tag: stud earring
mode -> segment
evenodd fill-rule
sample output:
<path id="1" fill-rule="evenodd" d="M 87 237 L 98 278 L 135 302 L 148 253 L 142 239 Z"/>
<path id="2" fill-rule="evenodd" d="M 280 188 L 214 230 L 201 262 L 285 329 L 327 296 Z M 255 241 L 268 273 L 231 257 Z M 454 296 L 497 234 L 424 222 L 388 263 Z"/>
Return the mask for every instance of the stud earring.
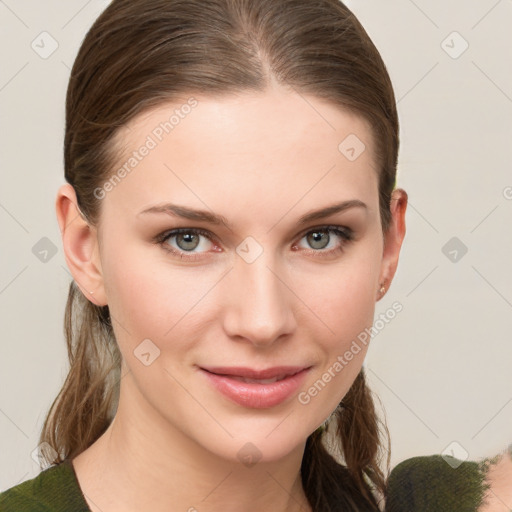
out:
<path id="1" fill-rule="evenodd" d="M 381 285 L 381 287 L 379 291 L 382 296 L 384 294 L 386 290 L 385 286 Z"/>

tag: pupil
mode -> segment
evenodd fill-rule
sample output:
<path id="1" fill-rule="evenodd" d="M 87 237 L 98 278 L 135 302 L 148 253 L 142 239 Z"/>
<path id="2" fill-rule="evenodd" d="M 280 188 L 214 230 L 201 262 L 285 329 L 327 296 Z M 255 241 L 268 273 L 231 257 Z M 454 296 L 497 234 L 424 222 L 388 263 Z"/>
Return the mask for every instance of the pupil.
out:
<path id="1" fill-rule="evenodd" d="M 329 238 L 330 237 L 326 236 L 326 233 L 320 232 L 315 232 L 310 235 L 312 239 L 312 240 L 310 244 L 313 248 L 320 249 L 324 248 L 329 242 Z M 325 238 L 324 243 L 322 243 L 322 237 L 324 237 Z"/>
<path id="2" fill-rule="evenodd" d="M 187 233 L 189 234 L 179 234 L 177 238 L 177 242 L 181 249 L 186 250 L 191 250 L 197 247 L 197 240 L 193 239 L 198 237 L 197 236 L 193 234 Z M 181 241 L 184 245 L 183 247 L 180 243 Z M 192 244 L 192 246 L 189 245 Z"/>

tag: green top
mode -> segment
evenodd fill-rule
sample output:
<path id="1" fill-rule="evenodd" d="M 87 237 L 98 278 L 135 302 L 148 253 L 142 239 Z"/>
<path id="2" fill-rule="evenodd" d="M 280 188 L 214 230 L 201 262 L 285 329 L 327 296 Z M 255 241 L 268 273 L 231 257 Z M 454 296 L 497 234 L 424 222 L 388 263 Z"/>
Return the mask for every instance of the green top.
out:
<path id="1" fill-rule="evenodd" d="M 66 459 L 59 464 L 47 468 L 34 478 L 21 483 L 7 490 L 0 494 L 0 512 L 91 512 L 80 488 L 76 474 L 70 460 Z"/>
<path id="2" fill-rule="evenodd" d="M 398 464 L 391 473 L 388 482 L 388 495 L 385 512 L 476 512 L 481 502 L 484 492 L 484 477 L 487 467 L 486 463 L 462 462 L 450 457 L 443 457 L 438 455 L 411 458 Z M 0 494 L 0 512 L 91 512 L 80 488 L 76 474 L 70 460 L 66 459 L 61 463 L 46 469 L 36 477 L 11 488 Z"/>
<path id="3" fill-rule="evenodd" d="M 485 475 L 489 466 L 489 459 L 478 463 L 470 461 L 464 462 L 452 457 L 437 455 L 413 457 L 402 462 L 395 467 L 389 477 L 385 512 L 476 512 L 481 504 L 486 490 Z"/>

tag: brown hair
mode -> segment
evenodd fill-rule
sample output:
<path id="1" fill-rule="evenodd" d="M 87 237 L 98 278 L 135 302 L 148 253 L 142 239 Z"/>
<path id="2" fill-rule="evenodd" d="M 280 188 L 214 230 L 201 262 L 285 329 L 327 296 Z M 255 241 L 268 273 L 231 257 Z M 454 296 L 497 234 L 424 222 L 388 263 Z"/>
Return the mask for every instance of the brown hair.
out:
<path id="1" fill-rule="evenodd" d="M 91 226 L 99 223 L 101 202 L 94 191 L 111 176 L 119 154 L 115 136 L 126 123 L 149 109 L 195 93 L 214 97 L 245 91 L 264 91 L 271 79 L 300 93 L 310 94 L 362 116 L 372 127 L 376 162 L 378 166 L 380 212 L 383 232 L 389 227 L 391 194 L 394 187 L 399 143 L 396 105 L 392 84 L 380 55 L 362 26 L 348 8 L 337 0 L 114 0 L 92 25 L 81 45 L 72 70 L 67 93 L 64 151 L 65 179 L 74 187 L 80 209 Z M 48 463 L 57 463 L 76 456 L 90 446 L 110 425 L 116 410 L 119 390 L 120 354 L 114 335 L 107 306 L 99 307 L 88 301 L 72 281 L 66 308 L 65 332 L 70 363 L 69 373 L 61 391 L 50 408 L 39 441 L 49 443 L 59 454 Z M 379 423 L 362 369 L 349 391 L 332 417 L 327 430 L 317 430 L 307 440 L 301 471 L 304 490 L 314 510 L 379 510 L 373 491 L 384 496 L 384 475 L 380 467 L 381 451 Z M 337 459 L 324 443 L 326 434 L 333 434 L 341 459 Z"/>

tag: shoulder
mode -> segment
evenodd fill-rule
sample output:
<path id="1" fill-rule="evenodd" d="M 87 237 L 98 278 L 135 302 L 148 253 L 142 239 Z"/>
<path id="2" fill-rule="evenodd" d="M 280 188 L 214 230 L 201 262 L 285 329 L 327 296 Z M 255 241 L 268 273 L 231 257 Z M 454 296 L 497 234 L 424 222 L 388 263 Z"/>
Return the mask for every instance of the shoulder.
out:
<path id="1" fill-rule="evenodd" d="M 72 466 L 69 459 L 59 464 L 46 469 L 34 478 L 30 479 L 0 493 L 0 512 L 55 512 L 72 510 L 79 512 L 90 512 L 81 491 Z"/>
<path id="2" fill-rule="evenodd" d="M 507 512 L 512 509 L 512 445 L 510 445 L 508 454 L 499 454 L 494 458 L 486 460 L 486 466 L 487 470 L 486 477 L 486 482 L 489 486 L 486 493 L 483 504 L 479 512 Z"/>
<path id="3" fill-rule="evenodd" d="M 455 509 L 459 512 L 475 512 L 481 503 L 484 493 L 484 482 L 485 476 L 479 463 L 470 461 L 464 462 L 453 457 L 437 455 L 415 457 L 404 461 L 394 468 L 388 479 L 386 507 L 386 512 L 417 511 L 435 510 L 439 512 L 451 512 Z"/>

